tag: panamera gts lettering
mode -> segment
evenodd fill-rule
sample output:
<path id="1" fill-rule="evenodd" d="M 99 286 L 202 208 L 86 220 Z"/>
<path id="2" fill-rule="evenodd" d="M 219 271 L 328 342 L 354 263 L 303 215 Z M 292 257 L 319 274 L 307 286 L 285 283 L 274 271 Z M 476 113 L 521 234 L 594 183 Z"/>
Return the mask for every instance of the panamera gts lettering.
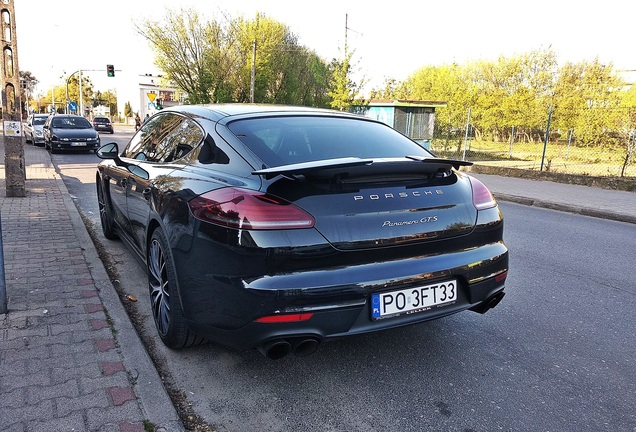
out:
<path id="1" fill-rule="evenodd" d="M 410 225 L 434 222 L 438 221 L 438 216 L 428 216 L 417 220 L 397 221 L 398 222 L 389 221 L 385 221 L 382 225 L 382 227 L 396 227 Z"/>
<path id="2" fill-rule="evenodd" d="M 442 195 L 444 192 L 441 190 L 435 190 L 433 191 L 421 191 L 405 192 L 401 192 L 396 194 L 392 193 L 380 194 L 360 195 L 356 195 L 353 197 L 355 201 L 363 200 L 367 199 L 368 200 L 395 199 L 398 198 L 419 197 L 435 195 Z"/>

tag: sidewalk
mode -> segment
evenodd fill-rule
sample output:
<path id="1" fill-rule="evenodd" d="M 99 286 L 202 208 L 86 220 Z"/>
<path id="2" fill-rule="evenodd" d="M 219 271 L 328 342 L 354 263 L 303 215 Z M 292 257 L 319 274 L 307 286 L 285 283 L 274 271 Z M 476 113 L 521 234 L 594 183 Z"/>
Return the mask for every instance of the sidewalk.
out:
<path id="1" fill-rule="evenodd" d="M 0 210 L 4 257 L 5 284 L 8 314 L 0 314 L 0 427 L 3 432 L 54 431 L 145 432 L 152 423 L 158 431 L 180 431 L 184 430 L 159 376 L 114 289 L 79 214 L 61 178 L 55 171 L 48 153 L 41 148 L 25 144 L 26 182 L 26 198 L 7 198 L 4 167 L 5 149 L 0 135 Z"/>
<path id="2" fill-rule="evenodd" d="M 26 183 L 27 196 L 23 198 L 6 198 L 4 146 L 0 135 L 0 208 L 8 313 L 0 315 L 0 418 L 3 432 L 58 431 L 143 432 L 146 425 L 153 424 L 157 431 L 182 431 L 183 427 L 154 366 L 129 319 L 109 279 L 77 210 L 62 180 L 55 171 L 48 153 L 41 148 L 25 145 Z M 636 223 L 636 193 L 612 191 L 588 187 L 488 175 L 474 174 L 492 190 L 497 199 L 573 212 L 627 222 Z"/>
<path id="3" fill-rule="evenodd" d="M 522 204 L 548 208 L 623 222 L 636 223 L 636 193 L 632 192 L 609 190 L 592 187 L 510 177 L 471 173 L 475 177 L 482 181 L 492 192 L 496 199 L 500 201 L 510 201 Z"/>

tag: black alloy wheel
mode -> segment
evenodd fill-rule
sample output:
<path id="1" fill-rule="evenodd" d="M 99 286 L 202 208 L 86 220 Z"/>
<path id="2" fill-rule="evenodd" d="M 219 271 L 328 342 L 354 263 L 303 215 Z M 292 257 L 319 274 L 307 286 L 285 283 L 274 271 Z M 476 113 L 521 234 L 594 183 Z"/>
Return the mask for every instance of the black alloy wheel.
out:
<path id="1" fill-rule="evenodd" d="M 175 349 L 182 348 L 202 342 L 189 328 L 185 321 L 176 290 L 176 278 L 175 269 L 170 249 L 165 235 L 159 227 L 153 232 L 150 243 L 147 260 L 149 289 L 153 318 L 161 340 L 167 347 Z"/>
<path id="2" fill-rule="evenodd" d="M 103 234 L 106 239 L 110 240 L 114 240 L 118 238 L 114 231 L 112 227 L 113 222 L 107 201 L 105 192 L 100 180 L 98 178 L 97 185 L 97 191 L 99 212 L 101 225 Z"/>

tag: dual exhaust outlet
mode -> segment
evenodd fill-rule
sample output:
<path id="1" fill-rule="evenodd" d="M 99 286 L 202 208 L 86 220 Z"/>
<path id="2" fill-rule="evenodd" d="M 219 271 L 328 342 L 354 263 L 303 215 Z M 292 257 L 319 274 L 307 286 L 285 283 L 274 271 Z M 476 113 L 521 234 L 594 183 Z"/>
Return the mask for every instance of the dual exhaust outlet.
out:
<path id="1" fill-rule="evenodd" d="M 281 359 L 292 353 L 299 357 L 309 356 L 315 352 L 320 344 L 320 339 L 315 337 L 305 337 L 307 338 L 287 339 L 276 339 L 259 346 L 258 350 L 269 359 L 276 360 Z M 479 313 L 484 313 L 498 305 L 505 295 L 504 291 L 500 291 L 487 299 L 480 305 L 470 309 Z"/>
<path id="2" fill-rule="evenodd" d="M 258 350 L 269 359 L 276 360 L 280 359 L 292 353 L 299 357 L 303 357 L 313 354 L 317 349 L 320 344 L 320 340 L 317 338 L 308 337 L 295 340 L 279 339 L 274 340 L 260 346 Z"/>

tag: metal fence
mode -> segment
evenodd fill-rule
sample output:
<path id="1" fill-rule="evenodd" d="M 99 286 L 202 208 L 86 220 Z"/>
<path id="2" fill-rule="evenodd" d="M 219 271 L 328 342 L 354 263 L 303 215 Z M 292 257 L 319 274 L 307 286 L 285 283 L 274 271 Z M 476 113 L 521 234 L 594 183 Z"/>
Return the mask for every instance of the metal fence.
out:
<path id="1" fill-rule="evenodd" d="M 488 139 L 475 133 L 471 125 L 455 128 L 445 132 L 437 131 L 430 145 L 431 150 L 439 156 L 476 162 L 484 165 L 585 176 L 625 178 L 636 181 L 636 148 L 635 144 L 636 132 L 618 134 L 606 133 L 606 138 L 599 140 L 603 144 L 593 145 L 584 145 L 577 141 L 574 128 L 561 134 L 550 131 L 549 119 L 544 131 L 536 131 L 532 134 L 519 132 L 512 128 L 500 134 L 497 140 Z"/>
<path id="2" fill-rule="evenodd" d="M 499 143 L 468 138 L 460 140 L 449 141 L 442 139 L 434 139 L 431 144 L 431 150 L 437 155 L 450 158 L 472 161 L 494 166 L 579 175 L 636 178 L 636 155 L 634 155 L 634 140 L 624 147 L 616 146 L 609 148 L 575 147 L 570 143 L 560 141 L 544 143 L 540 142 L 521 142 Z"/>

